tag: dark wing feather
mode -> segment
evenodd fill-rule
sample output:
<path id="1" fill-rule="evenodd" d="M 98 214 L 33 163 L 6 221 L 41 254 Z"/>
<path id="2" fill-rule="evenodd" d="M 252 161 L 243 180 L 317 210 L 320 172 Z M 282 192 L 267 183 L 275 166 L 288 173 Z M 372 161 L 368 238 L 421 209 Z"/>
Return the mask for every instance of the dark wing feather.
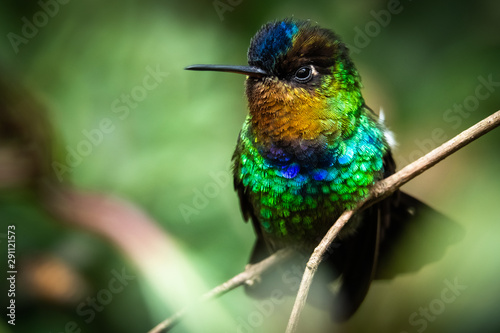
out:
<path id="1" fill-rule="evenodd" d="M 464 235 L 464 229 L 454 221 L 413 197 L 401 191 L 396 200 L 391 201 L 391 218 L 390 225 L 384 230 L 381 245 L 379 262 L 375 279 L 390 279 L 400 274 L 415 272 L 430 263 L 440 260 L 444 255 L 447 248 L 461 240 Z"/>
<path id="2" fill-rule="evenodd" d="M 380 224 L 381 220 L 381 214 L 379 208 L 373 206 L 362 213 L 362 223 L 357 230 L 355 235 L 344 241 L 333 250 L 332 255 L 323 265 L 333 264 L 335 271 L 341 272 L 340 283 L 337 293 L 333 298 L 333 303 L 332 316 L 335 321 L 342 321 L 346 320 L 353 315 L 364 299 L 367 293 L 375 271 L 378 253 Z"/>

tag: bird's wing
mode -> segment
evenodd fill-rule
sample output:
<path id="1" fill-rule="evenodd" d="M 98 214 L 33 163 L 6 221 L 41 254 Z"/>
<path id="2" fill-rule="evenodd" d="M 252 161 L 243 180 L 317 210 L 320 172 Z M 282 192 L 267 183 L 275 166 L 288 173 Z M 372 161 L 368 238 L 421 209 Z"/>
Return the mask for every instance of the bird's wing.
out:
<path id="1" fill-rule="evenodd" d="M 390 279 L 400 274 L 415 272 L 430 263 L 440 260 L 444 255 L 447 248 L 461 240 L 464 235 L 464 229 L 454 221 L 413 197 L 403 192 L 399 192 L 398 196 L 390 202 L 390 224 L 383 230 L 378 267 L 375 275 L 375 279 Z"/>

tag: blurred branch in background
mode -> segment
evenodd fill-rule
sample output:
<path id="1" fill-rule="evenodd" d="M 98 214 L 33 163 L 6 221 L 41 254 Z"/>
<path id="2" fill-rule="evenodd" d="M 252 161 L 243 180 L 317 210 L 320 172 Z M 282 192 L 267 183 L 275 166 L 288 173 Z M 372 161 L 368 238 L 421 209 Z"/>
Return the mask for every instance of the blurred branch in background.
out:
<path id="1" fill-rule="evenodd" d="M 146 253 L 174 253 L 170 247 L 173 242 L 157 224 L 137 207 L 130 203 L 104 194 L 84 192 L 57 180 L 51 167 L 52 160 L 52 136 L 50 127 L 44 113 L 44 109 L 31 95 L 32 93 L 10 81 L 9 83 L 2 82 L 0 88 L 1 102 L 0 121 L 0 188 L 7 188 L 25 187 L 33 191 L 46 209 L 57 219 L 95 233 L 111 241 L 139 266 L 146 266 L 151 264 Z"/>
<path id="2" fill-rule="evenodd" d="M 13 80 L 6 82 L 2 80 L 0 84 L 0 189 L 4 195 L 20 191 L 30 197 L 56 220 L 69 227 L 88 231 L 105 239 L 122 252 L 135 266 L 155 292 L 159 293 L 161 298 L 180 304 L 189 298 L 182 289 L 165 284 L 165 277 L 169 277 L 169 283 L 180 284 L 188 280 L 201 290 L 205 289 L 204 282 L 188 263 L 178 244 L 151 218 L 137 206 L 127 201 L 106 194 L 81 190 L 65 182 L 58 181 L 51 166 L 53 160 L 52 151 L 56 149 L 44 106 L 37 101 L 34 93 L 19 85 Z M 34 293 L 49 301 L 63 302 L 64 291 L 75 289 L 81 290 L 73 293 L 73 302 L 83 298 L 87 288 L 84 281 L 68 266 L 62 261 L 42 253 L 36 258 L 20 258 L 24 263 L 20 269 L 19 280 L 27 285 L 26 291 Z M 34 272 L 40 272 L 35 280 Z M 126 275 L 133 279 L 134 275 Z"/>

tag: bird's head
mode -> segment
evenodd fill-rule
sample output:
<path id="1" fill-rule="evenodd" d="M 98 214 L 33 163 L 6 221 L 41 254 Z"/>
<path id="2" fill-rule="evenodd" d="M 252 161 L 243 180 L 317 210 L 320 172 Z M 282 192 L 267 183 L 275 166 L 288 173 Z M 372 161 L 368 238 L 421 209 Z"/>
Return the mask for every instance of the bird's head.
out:
<path id="1" fill-rule="evenodd" d="M 364 102 L 360 91 L 361 87 L 359 76 L 349 57 L 347 48 L 332 31 L 320 27 L 308 21 L 300 21 L 292 19 L 287 19 L 269 23 L 263 26 L 252 39 L 248 52 L 248 66 L 202 65 L 195 65 L 185 68 L 191 70 L 208 70 L 238 73 L 247 75 L 246 90 L 250 112 L 250 120 L 257 140 L 265 144 L 317 141 L 328 143 L 341 137 L 349 135 L 353 129 L 355 120 Z"/>

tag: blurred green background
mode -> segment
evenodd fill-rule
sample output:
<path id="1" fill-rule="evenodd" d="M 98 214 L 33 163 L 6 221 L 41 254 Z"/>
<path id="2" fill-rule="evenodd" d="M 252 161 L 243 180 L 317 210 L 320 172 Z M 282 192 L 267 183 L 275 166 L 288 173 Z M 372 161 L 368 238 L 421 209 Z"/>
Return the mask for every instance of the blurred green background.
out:
<path id="1" fill-rule="evenodd" d="M 243 76 L 183 71 L 184 66 L 197 63 L 245 64 L 249 40 L 264 22 L 289 16 L 310 19 L 337 32 L 349 46 L 363 80 L 365 100 L 375 110 L 382 108 L 400 146 L 393 153 L 400 168 L 500 108 L 500 3 L 494 0 L 470 1 L 251 1 L 238 0 L 202 1 L 46 1 L 3 2 L 0 14 L 1 39 L 2 103 L 15 106 L 19 112 L 16 129 L 8 126 L 15 112 L 1 114 L 0 161 L 6 161 L 5 147 L 25 144 L 40 153 L 44 169 L 33 184 L 2 181 L 0 193 L 0 268 L 6 263 L 7 225 L 16 225 L 17 294 L 15 327 L 9 325 L 3 311 L 0 332 L 144 332 L 206 291 L 243 270 L 255 238 L 251 226 L 243 223 L 229 177 L 229 163 L 246 110 Z M 497 205 L 500 199 L 500 129 L 466 147 L 405 186 L 406 190 L 456 220 L 466 231 L 463 241 L 449 248 L 443 259 L 417 272 L 374 284 L 358 313 L 347 324 L 333 325 L 327 314 L 308 306 L 301 319 L 300 330 L 311 332 L 449 332 L 494 331 L 499 328 L 500 278 L 500 218 Z M 293 299 L 277 304 L 255 302 L 238 289 L 188 315 L 172 332 L 284 332 Z M 97 232 L 87 223 L 113 217 L 91 211 L 96 202 L 88 204 L 79 225 L 50 212 L 38 185 L 55 175 L 55 183 L 131 202 L 151 218 L 147 226 L 128 221 Z M 461 286 L 452 302 L 444 302 L 442 294 L 451 282 Z M 417 253 L 432 250 L 433 242 L 424 234 Z M 6 278 L 0 281 L 3 310 L 8 305 Z M 43 107 L 26 107 L 23 103 L 32 97 Z M 486 79 L 495 82 L 488 87 L 479 88 Z M 428 317 L 420 312 L 429 307 Z"/>

